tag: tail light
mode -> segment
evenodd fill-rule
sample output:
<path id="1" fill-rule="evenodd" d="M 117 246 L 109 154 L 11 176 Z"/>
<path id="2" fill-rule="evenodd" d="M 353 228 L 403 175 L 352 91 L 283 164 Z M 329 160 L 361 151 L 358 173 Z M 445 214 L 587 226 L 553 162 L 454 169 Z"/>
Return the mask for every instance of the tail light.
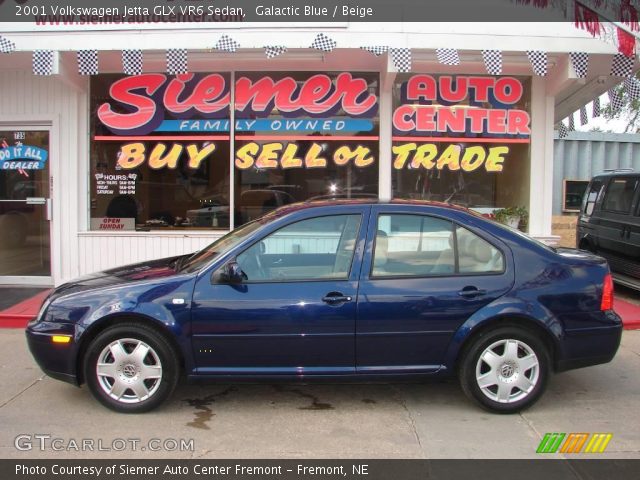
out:
<path id="1" fill-rule="evenodd" d="M 610 273 L 607 273 L 604 278 L 603 286 L 603 290 L 601 302 L 601 311 L 609 310 L 613 310 L 613 306 L 614 288 L 612 276 Z"/>

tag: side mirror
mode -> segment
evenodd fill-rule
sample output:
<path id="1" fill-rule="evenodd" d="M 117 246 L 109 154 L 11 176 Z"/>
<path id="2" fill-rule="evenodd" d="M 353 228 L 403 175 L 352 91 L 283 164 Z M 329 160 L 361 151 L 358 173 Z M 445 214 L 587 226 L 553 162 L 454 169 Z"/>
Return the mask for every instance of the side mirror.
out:
<path id="1" fill-rule="evenodd" d="M 231 260 L 213 274 L 211 279 L 213 284 L 240 284 L 248 278 L 235 260 Z"/>

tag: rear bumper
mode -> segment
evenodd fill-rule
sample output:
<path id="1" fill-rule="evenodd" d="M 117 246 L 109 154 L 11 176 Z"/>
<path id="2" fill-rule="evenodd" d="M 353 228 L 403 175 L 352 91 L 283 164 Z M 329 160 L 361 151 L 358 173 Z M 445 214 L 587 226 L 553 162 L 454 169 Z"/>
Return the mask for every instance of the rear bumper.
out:
<path id="1" fill-rule="evenodd" d="M 38 332 L 31 329 L 27 328 L 26 332 L 27 344 L 36 362 L 45 374 L 55 379 L 63 381 L 75 385 L 79 385 L 76 373 L 75 359 L 76 357 L 76 345 L 74 340 L 67 344 L 58 344 L 52 342 L 53 333 L 49 332 Z M 55 333 L 69 336 L 70 332 L 64 331 Z"/>
<path id="2" fill-rule="evenodd" d="M 609 311 L 602 314 L 610 324 L 591 328 L 569 330 L 565 331 L 565 337 L 562 342 L 562 348 L 556 360 L 555 370 L 559 372 L 574 369 L 610 362 L 615 356 L 620 344 L 623 327 L 621 318 L 613 311 Z"/>

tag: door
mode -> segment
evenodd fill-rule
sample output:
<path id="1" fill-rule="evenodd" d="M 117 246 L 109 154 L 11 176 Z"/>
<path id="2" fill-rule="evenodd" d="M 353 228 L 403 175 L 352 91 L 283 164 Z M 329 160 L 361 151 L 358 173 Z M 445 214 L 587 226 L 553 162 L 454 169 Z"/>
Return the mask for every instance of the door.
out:
<path id="1" fill-rule="evenodd" d="M 0 127 L 0 283 L 20 284 L 51 283 L 50 225 L 49 178 L 49 130 L 45 129 Z"/>
<path id="2" fill-rule="evenodd" d="M 598 252 L 608 259 L 613 270 L 625 273 L 627 262 L 635 259 L 631 256 L 629 232 L 634 227 L 634 218 L 632 210 L 634 197 L 640 182 L 639 177 L 629 176 L 611 178 L 609 182 L 603 198 L 601 209 L 598 215 Z"/>
<path id="3" fill-rule="evenodd" d="M 246 279 L 240 284 L 216 283 L 217 272 L 199 279 L 195 289 L 192 310 L 192 341 L 199 374 L 289 375 L 346 374 L 355 372 L 354 336 L 357 290 L 368 207 L 356 206 L 346 211 L 340 208 L 340 214 L 309 218 L 290 223 L 265 236 L 237 255 L 235 259 Z"/>
<path id="4" fill-rule="evenodd" d="M 445 218 L 429 215 L 388 211 L 389 206 L 374 207 L 368 230 L 367 251 L 372 251 L 362 266 L 356 332 L 356 361 L 358 373 L 426 373 L 440 369 L 446 349 L 454 333 L 471 315 L 509 290 L 513 282 L 513 268 L 505 249 L 498 248 L 480 235 Z"/>

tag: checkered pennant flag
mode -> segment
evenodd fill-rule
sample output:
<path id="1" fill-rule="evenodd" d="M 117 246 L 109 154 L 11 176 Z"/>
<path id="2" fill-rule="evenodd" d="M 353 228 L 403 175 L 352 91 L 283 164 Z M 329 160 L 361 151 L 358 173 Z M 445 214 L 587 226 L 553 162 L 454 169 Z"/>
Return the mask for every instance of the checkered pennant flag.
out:
<path id="1" fill-rule="evenodd" d="M 597 97 L 593 100 L 592 105 L 592 117 L 595 118 L 600 117 L 601 113 L 600 99 L 601 98 Z"/>
<path id="2" fill-rule="evenodd" d="M 568 136 L 568 130 L 564 123 L 562 122 L 560 122 L 559 126 L 558 124 L 559 138 L 564 138 Z"/>
<path id="3" fill-rule="evenodd" d="M 571 113 L 568 117 L 568 130 L 571 131 L 575 131 L 575 124 L 574 117 L 574 113 Z"/>
<path id="4" fill-rule="evenodd" d="M 488 74 L 491 75 L 501 75 L 502 71 L 502 52 L 499 50 L 483 50 L 482 53 L 484 63 Z"/>
<path id="5" fill-rule="evenodd" d="M 610 75 L 613 76 L 623 77 L 627 77 L 631 76 L 635 60 L 633 56 L 629 57 L 625 55 L 619 53 L 614 56 L 612 63 Z"/>
<path id="6" fill-rule="evenodd" d="M 376 56 L 380 56 L 388 51 L 388 47 L 384 46 L 361 46 L 360 48 L 373 54 Z"/>
<path id="7" fill-rule="evenodd" d="M 166 53 L 167 69 L 167 73 L 171 75 L 177 75 L 184 74 L 188 73 L 188 60 L 187 49 L 168 49 Z"/>
<path id="8" fill-rule="evenodd" d="M 410 71 L 412 66 L 412 61 L 411 50 L 408 48 L 390 48 L 389 51 L 392 61 L 396 69 L 400 72 L 406 73 Z"/>
<path id="9" fill-rule="evenodd" d="M 326 35 L 322 33 L 319 33 L 314 40 L 310 47 L 311 48 L 327 52 L 331 52 L 336 46 L 337 42 Z"/>
<path id="10" fill-rule="evenodd" d="M 578 78 L 586 78 L 588 69 L 589 54 L 585 52 L 570 52 L 570 58 L 573 69 L 575 73 Z"/>
<path id="11" fill-rule="evenodd" d="M 98 66 L 98 50 L 79 50 L 77 53 L 78 73 L 81 75 L 98 75 L 99 71 Z"/>
<path id="12" fill-rule="evenodd" d="M 286 52 L 287 51 L 287 47 L 283 46 L 264 46 L 266 58 L 270 59 L 276 57 Z"/>
<path id="13" fill-rule="evenodd" d="M 534 73 L 539 76 L 546 76 L 548 67 L 547 62 L 547 53 L 543 51 L 527 51 L 527 55 L 532 66 Z"/>
<path id="14" fill-rule="evenodd" d="M 607 93 L 609 98 L 610 104 L 614 112 L 615 112 L 621 109 L 624 105 L 623 99 L 622 98 L 614 88 L 611 89 L 609 89 Z"/>
<path id="15" fill-rule="evenodd" d="M 34 50 L 32 59 L 33 75 L 53 75 L 54 52 L 51 50 Z"/>
<path id="16" fill-rule="evenodd" d="M 631 100 L 636 100 L 640 98 L 640 81 L 635 77 L 628 77 L 624 83 L 626 92 Z"/>
<path id="17" fill-rule="evenodd" d="M 9 53 L 14 52 L 16 48 L 15 43 L 2 36 L 0 36 L 0 52 L 3 53 Z"/>
<path id="18" fill-rule="evenodd" d="M 122 51 L 122 56 L 123 72 L 128 75 L 139 75 L 142 73 L 143 61 L 143 55 L 142 50 L 136 49 L 128 49 Z"/>
<path id="19" fill-rule="evenodd" d="M 586 107 L 584 105 L 580 107 L 580 125 L 583 126 L 587 124 L 588 123 L 588 119 Z"/>
<path id="20" fill-rule="evenodd" d="M 240 44 L 229 36 L 224 34 L 218 41 L 215 47 L 218 50 L 226 52 L 234 53 L 240 46 Z"/>
<path id="21" fill-rule="evenodd" d="M 446 48 L 436 49 L 436 55 L 439 63 L 446 65 L 460 65 L 460 60 L 458 52 L 456 49 Z"/>

